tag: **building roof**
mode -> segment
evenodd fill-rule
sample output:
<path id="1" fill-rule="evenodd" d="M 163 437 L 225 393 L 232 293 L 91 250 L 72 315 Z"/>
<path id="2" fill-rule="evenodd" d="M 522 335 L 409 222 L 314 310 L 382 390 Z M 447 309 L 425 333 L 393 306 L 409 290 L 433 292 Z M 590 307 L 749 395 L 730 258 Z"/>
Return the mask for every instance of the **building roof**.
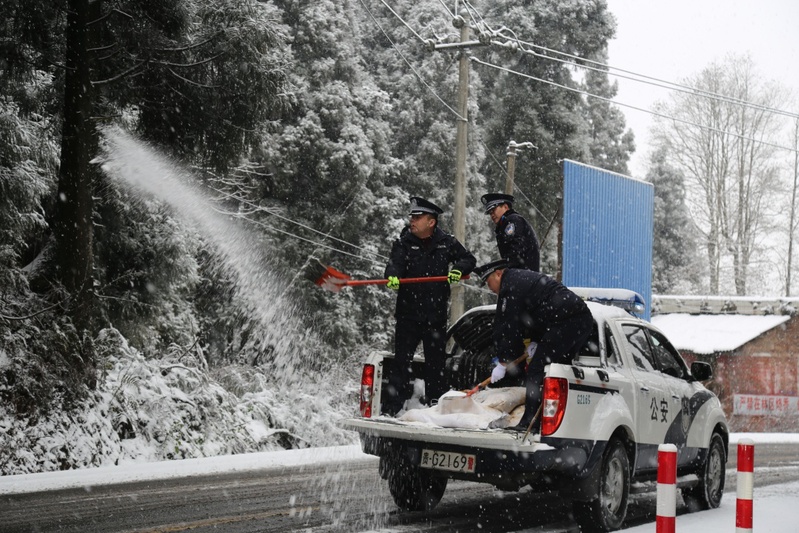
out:
<path id="1" fill-rule="evenodd" d="M 797 314 L 799 307 L 799 297 L 740 296 L 707 296 L 685 295 L 652 295 L 652 314 L 667 313 L 734 314 L 749 315 Z"/>
<path id="2" fill-rule="evenodd" d="M 791 316 L 781 315 L 699 314 L 671 313 L 652 316 L 651 322 L 668 337 L 676 349 L 683 351 L 690 351 L 697 354 L 708 354 L 733 351 L 764 333 L 790 320 Z"/>

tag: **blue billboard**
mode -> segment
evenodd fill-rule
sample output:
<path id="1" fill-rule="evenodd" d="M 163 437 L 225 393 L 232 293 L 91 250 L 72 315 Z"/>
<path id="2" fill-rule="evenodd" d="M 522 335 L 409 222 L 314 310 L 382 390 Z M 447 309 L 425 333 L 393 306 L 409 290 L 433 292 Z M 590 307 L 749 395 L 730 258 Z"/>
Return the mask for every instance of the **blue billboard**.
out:
<path id="1" fill-rule="evenodd" d="M 620 288 L 633 290 L 643 296 L 647 306 L 642 318 L 650 319 L 652 296 L 652 259 L 654 188 L 652 184 L 626 176 L 564 159 L 563 166 L 564 191 L 563 200 L 562 280 L 565 285 L 576 287 Z"/>

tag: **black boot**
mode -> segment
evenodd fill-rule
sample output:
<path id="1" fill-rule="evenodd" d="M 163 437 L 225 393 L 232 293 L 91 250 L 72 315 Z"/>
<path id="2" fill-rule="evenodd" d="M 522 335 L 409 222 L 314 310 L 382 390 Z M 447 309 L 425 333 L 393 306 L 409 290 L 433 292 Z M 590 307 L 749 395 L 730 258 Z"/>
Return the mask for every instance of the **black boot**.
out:
<path id="1" fill-rule="evenodd" d="M 540 415 L 533 423 L 531 428 L 530 424 L 530 420 L 523 416 L 521 420 L 518 425 L 507 428 L 517 432 L 526 433 L 530 428 L 530 434 L 536 434 L 540 433 L 541 424 L 540 419 Z"/>
<path id="2" fill-rule="evenodd" d="M 381 415 L 386 416 L 395 417 L 404 407 L 405 399 L 401 393 L 393 386 L 389 384 L 384 391 L 386 396 L 381 407 Z"/>
<path id="3" fill-rule="evenodd" d="M 510 429 L 517 431 L 526 432 L 531 422 L 538 411 L 542 400 L 542 393 L 543 375 L 534 373 L 528 371 L 526 383 L 525 411 L 518 425 Z M 538 413 L 538 417 L 536 417 L 530 433 L 539 433 L 541 425 L 541 413 Z"/>

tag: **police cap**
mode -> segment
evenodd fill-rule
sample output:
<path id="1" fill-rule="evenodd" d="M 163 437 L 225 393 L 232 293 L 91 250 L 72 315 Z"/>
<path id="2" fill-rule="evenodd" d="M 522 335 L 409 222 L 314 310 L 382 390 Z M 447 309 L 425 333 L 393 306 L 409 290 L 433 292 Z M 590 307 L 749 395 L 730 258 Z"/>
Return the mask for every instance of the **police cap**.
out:
<path id="1" fill-rule="evenodd" d="M 482 196 L 481 199 L 486 214 L 496 207 L 502 204 L 507 204 L 511 207 L 515 199 L 512 195 L 499 193 L 490 193 Z"/>
<path id="2" fill-rule="evenodd" d="M 428 214 L 437 218 L 439 214 L 443 214 L 443 210 L 431 202 L 419 197 L 410 197 L 410 215 L 415 215 Z"/>
<path id="3" fill-rule="evenodd" d="M 479 278 L 484 285 L 490 275 L 497 270 L 508 268 L 510 261 L 507 259 L 499 259 L 476 267 L 471 273 Z"/>

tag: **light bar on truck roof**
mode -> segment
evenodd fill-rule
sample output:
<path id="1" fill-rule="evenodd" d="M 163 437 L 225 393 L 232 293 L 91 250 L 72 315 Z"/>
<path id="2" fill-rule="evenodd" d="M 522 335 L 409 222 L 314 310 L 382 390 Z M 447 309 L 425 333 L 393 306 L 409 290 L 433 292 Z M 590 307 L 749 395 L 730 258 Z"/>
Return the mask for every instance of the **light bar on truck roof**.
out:
<path id="1" fill-rule="evenodd" d="M 638 293 L 632 290 L 617 288 L 600 288 L 578 287 L 570 287 L 568 288 L 585 300 L 611 306 L 618 307 L 632 314 L 637 315 L 643 314 L 646 308 L 646 304 L 644 298 Z"/>

